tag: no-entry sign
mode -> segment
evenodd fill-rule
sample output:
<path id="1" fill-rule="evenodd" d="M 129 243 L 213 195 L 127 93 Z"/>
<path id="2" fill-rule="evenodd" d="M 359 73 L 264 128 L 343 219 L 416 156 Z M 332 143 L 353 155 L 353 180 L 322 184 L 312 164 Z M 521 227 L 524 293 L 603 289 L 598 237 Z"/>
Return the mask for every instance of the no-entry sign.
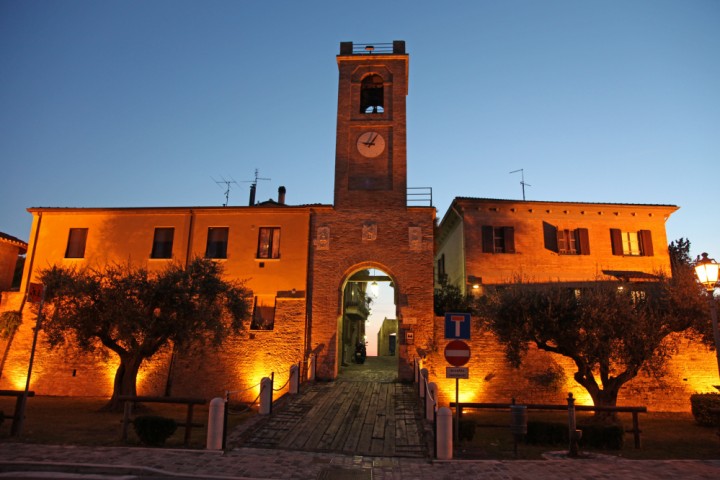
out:
<path id="1" fill-rule="evenodd" d="M 465 342 L 458 340 L 453 340 L 446 345 L 444 353 L 447 362 L 454 366 L 459 367 L 464 365 L 470 360 L 470 347 Z"/>

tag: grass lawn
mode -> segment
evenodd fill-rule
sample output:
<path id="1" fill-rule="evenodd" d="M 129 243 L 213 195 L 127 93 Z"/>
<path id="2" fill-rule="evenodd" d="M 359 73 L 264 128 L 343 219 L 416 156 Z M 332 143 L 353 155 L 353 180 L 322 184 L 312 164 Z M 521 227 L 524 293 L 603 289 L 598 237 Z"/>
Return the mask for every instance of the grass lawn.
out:
<path id="1" fill-rule="evenodd" d="M 6 418 L 0 427 L 0 442 L 14 441 L 28 443 L 67 445 L 119 446 L 124 445 L 140 445 L 139 439 L 130 425 L 127 444 L 120 441 L 122 413 L 111 413 L 98 411 L 107 403 L 107 398 L 85 397 L 60 397 L 39 396 L 28 399 L 25 423 L 21 437 L 9 437 L 11 420 Z M 194 406 L 192 420 L 205 426 L 192 429 L 190 448 L 205 448 L 207 431 L 208 405 Z M 186 407 L 182 405 L 146 404 L 141 414 L 161 415 L 184 423 L 186 416 Z M 167 440 L 166 447 L 183 447 L 184 427 L 179 425 L 177 431 Z M 14 412 L 15 398 L 0 397 L 0 410 L 9 416 Z M 228 423 L 230 430 L 255 413 L 247 413 L 242 415 L 229 415 Z"/>
<path id="2" fill-rule="evenodd" d="M 620 450 L 605 451 L 581 447 L 581 452 L 600 453 L 634 459 L 720 459 L 720 439 L 715 428 L 702 427 L 696 424 L 691 413 L 648 413 L 639 415 L 642 449 L 634 449 L 633 433 L 624 433 L 624 447 Z M 514 453 L 514 443 L 509 430 L 510 418 L 509 412 L 492 411 L 468 411 L 463 413 L 463 420 L 473 420 L 477 425 L 473 440 L 461 443 L 458 453 L 458 457 L 469 458 L 510 459 L 540 459 L 543 452 L 567 450 L 568 445 L 539 445 L 519 444 L 517 458 Z M 537 420 L 567 423 L 567 412 L 548 412 L 528 411 L 529 421 Z M 620 414 L 620 418 L 626 430 L 633 427 L 631 414 Z M 577 415 L 578 425 L 592 415 L 582 412 Z"/>

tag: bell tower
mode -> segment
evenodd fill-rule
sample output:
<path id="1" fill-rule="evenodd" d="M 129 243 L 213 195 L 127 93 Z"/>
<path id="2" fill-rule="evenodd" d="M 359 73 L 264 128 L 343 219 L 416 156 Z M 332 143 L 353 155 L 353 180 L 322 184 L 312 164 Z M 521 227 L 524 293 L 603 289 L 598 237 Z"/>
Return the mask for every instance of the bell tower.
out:
<path id="1" fill-rule="evenodd" d="M 372 209 L 373 205 L 381 205 L 386 208 L 404 209 L 407 205 L 406 142 L 406 98 L 408 90 L 408 74 L 409 58 L 405 52 L 405 41 L 395 41 L 390 44 L 377 44 L 371 45 L 342 42 L 337 60 L 339 72 L 334 205 L 336 209 Z"/>

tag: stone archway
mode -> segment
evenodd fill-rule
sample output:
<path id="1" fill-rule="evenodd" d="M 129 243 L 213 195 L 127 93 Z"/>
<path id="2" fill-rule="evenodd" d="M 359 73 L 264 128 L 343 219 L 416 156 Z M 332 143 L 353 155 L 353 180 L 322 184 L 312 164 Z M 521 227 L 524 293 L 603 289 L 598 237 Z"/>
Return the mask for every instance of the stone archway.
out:
<path id="1" fill-rule="evenodd" d="M 338 287 L 340 308 L 337 326 L 336 360 L 338 376 L 373 379 L 377 377 L 385 380 L 397 378 L 400 352 L 396 345 L 390 350 L 390 335 L 395 341 L 398 336 L 398 291 L 396 278 L 385 265 L 374 262 L 361 262 L 346 270 Z M 365 346 L 366 357 L 360 359 L 355 356 L 359 345 Z"/>

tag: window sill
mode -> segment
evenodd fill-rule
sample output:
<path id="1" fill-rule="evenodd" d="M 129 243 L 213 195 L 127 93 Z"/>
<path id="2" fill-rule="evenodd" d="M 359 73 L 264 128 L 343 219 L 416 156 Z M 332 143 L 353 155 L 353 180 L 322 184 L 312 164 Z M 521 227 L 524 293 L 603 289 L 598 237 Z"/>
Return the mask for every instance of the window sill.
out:
<path id="1" fill-rule="evenodd" d="M 257 262 L 278 262 L 282 259 L 278 258 L 255 258 L 254 261 Z"/>

